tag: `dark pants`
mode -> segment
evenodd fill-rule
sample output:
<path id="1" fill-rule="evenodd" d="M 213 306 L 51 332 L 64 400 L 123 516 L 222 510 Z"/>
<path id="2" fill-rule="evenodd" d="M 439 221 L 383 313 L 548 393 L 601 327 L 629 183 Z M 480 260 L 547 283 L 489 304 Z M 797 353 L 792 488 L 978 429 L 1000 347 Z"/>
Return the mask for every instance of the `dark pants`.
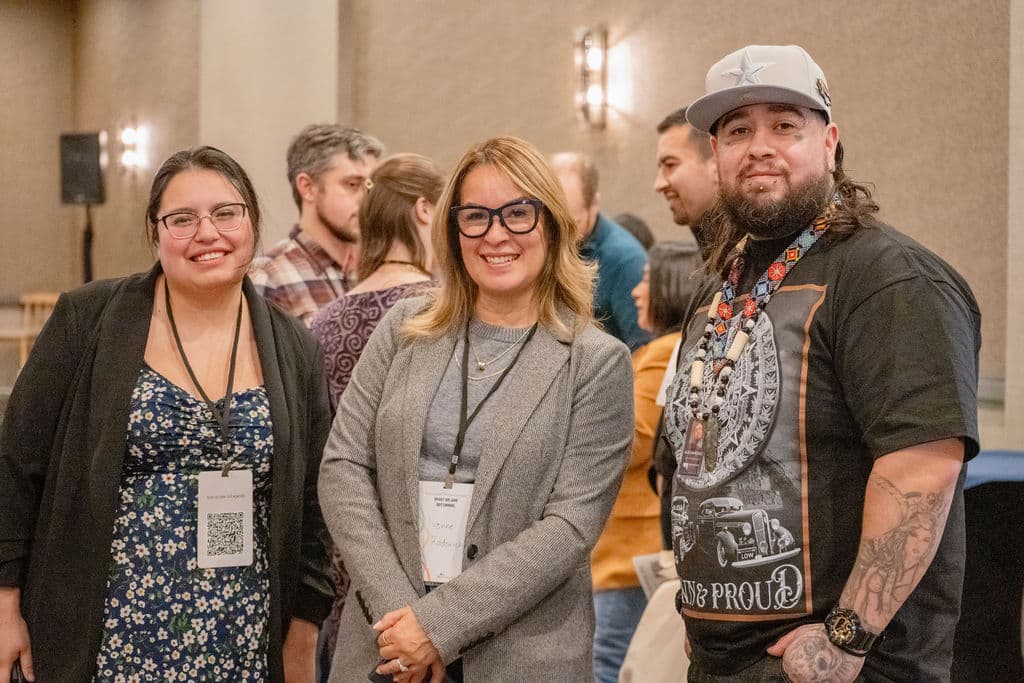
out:
<path id="1" fill-rule="evenodd" d="M 991 482 L 964 491 L 966 530 L 966 565 L 960 618 L 955 634 L 952 680 L 964 683 L 996 683 L 1024 681 L 1021 641 L 1021 611 L 1024 574 L 1024 482 Z"/>
<path id="2" fill-rule="evenodd" d="M 458 659 L 450 664 L 446 668 L 446 683 L 463 683 L 462 659 Z"/>
<path id="3" fill-rule="evenodd" d="M 786 683 L 781 668 L 781 658 L 767 656 L 753 664 L 737 672 L 726 675 L 710 673 L 695 661 L 691 661 L 688 671 L 687 678 L 688 683 Z"/>
<path id="4" fill-rule="evenodd" d="M 687 679 L 688 683 L 786 683 L 786 678 L 782 671 L 782 662 L 781 658 L 767 656 L 740 671 L 725 675 L 709 673 L 696 662 L 691 661 Z M 867 681 L 861 674 L 854 680 L 858 683 Z"/>

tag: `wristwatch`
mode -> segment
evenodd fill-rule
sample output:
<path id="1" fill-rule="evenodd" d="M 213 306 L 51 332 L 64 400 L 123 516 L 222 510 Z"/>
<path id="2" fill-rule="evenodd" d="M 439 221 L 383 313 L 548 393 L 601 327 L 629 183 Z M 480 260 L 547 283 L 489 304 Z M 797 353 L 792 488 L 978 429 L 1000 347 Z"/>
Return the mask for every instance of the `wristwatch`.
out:
<path id="1" fill-rule="evenodd" d="M 858 656 L 865 656 L 876 643 L 881 640 L 881 634 L 874 634 L 867 631 L 863 628 L 859 617 L 853 610 L 842 608 L 837 605 L 832 608 L 825 619 L 824 626 L 830 642 L 845 651 Z"/>

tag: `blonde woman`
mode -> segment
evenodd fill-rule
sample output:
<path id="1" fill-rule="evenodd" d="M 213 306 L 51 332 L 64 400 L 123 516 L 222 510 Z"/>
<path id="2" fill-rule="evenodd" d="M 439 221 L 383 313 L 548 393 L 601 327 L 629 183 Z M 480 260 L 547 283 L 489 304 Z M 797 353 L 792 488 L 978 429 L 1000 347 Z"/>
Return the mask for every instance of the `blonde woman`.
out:
<path id="1" fill-rule="evenodd" d="M 328 526 L 353 580 L 330 680 L 359 682 L 369 672 L 385 681 L 457 681 L 592 680 L 593 615 L 589 555 L 614 500 L 630 448 L 633 424 L 630 358 L 626 346 L 591 325 L 593 271 L 577 255 L 578 234 L 558 182 L 542 156 L 526 142 L 506 136 L 474 145 L 460 160 L 439 202 L 432 234 L 442 287 L 428 299 L 408 299 L 396 304 L 374 332 L 343 395 L 322 466 L 320 488 Z"/>

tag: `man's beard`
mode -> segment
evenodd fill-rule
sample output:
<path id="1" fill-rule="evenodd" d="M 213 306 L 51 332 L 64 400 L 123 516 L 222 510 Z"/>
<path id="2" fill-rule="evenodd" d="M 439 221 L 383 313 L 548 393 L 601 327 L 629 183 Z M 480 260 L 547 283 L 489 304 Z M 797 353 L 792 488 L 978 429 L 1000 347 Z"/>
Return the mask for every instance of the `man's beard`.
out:
<path id="1" fill-rule="evenodd" d="M 722 186 L 720 198 L 721 206 L 734 226 L 758 239 L 771 239 L 783 237 L 804 229 L 820 215 L 826 206 L 832 188 L 831 175 L 825 173 L 801 185 L 792 187 L 788 193 L 779 200 L 767 202 L 760 202 L 750 199 L 735 189 Z"/>
<path id="2" fill-rule="evenodd" d="M 358 231 L 354 231 L 349 228 L 343 227 L 327 218 L 318 203 L 316 209 L 319 221 L 326 227 L 331 234 L 341 241 L 352 244 L 358 243 L 359 239 Z"/>

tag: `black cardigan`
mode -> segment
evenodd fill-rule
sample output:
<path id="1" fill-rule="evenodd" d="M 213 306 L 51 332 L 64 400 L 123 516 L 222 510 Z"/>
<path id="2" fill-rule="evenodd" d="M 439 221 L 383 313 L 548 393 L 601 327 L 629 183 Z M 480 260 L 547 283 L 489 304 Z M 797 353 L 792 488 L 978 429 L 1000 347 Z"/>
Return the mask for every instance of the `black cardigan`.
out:
<path id="1" fill-rule="evenodd" d="M 102 622 L 113 527 L 125 449 L 130 399 L 143 361 L 153 307 L 154 287 L 161 270 L 158 263 L 151 271 L 121 279 L 96 282 L 61 296 L 15 385 L 0 431 L 0 586 L 22 587 L 21 608 L 29 628 L 35 672 L 39 681 L 77 683 L 91 678 L 102 635 Z M 270 519 L 270 611 L 268 663 L 272 681 L 283 681 L 281 649 L 288 623 L 293 616 L 320 623 L 329 611 L 332 595 L 325 544 L 326 534 L 317 499 L 317 472 L 331 422 L 320 348 L 302 324 L 265 302 L 246 279 L 243 285 L 270 405 L 274 441 Z"/>

